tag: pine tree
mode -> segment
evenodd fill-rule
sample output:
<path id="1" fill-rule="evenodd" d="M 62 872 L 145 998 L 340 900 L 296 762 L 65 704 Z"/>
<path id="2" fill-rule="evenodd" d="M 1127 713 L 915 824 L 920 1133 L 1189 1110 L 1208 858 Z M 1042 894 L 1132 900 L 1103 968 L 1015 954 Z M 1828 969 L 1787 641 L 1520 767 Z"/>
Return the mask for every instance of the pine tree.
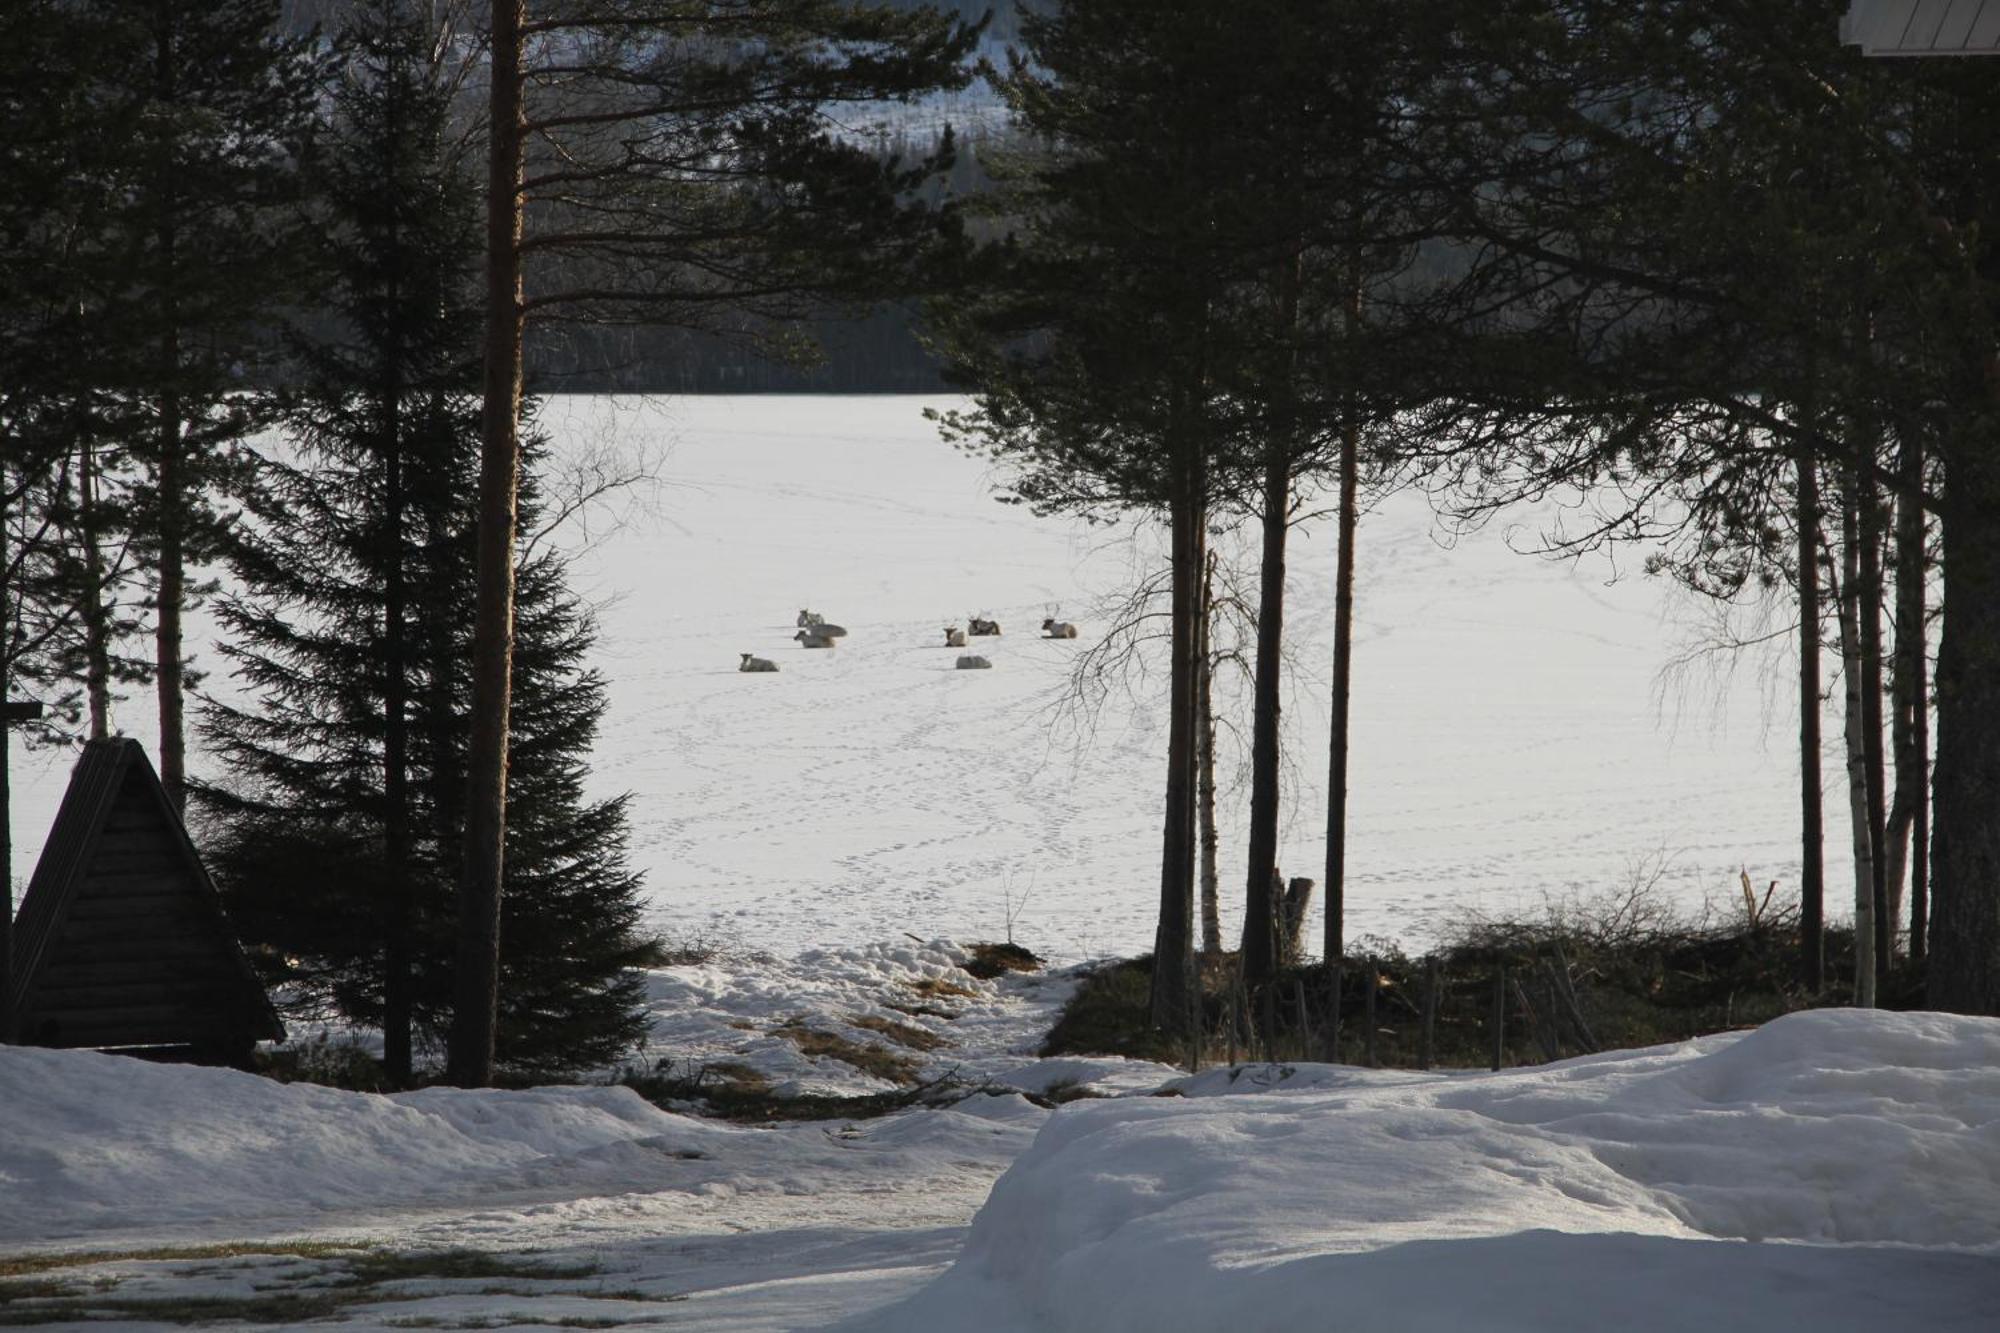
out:
<path id="1" fill-rule="evenodd" d="M 201 589 L 189 581 L 189 568 L 216 552 L 227 527 L 226 499 L 244 480 L 235 443 L 258 424 L 257 398 L 245 393 L 244 372 L 285 294 L 300 293 L 297 237 L 290 227 L 296 170 L 320 79 L 310 39 L 279 37 L 277 0 L 101 0 L 87 9 L 99 20 L 100 41 L 88 55 L 92 95 L 118 152 L 107 171 L 115 202 L 93 242 L 102 250 L 106 279 L 94 293 L 98 328 L 110 334 L 93 347 L 101 431 L 118 442 L 106 468 L 123 465 L 129 489 L 121 523 L 135 538 L 152 585 L 154 665 L 159 711 L 158 767 L 171 799 L 180 803 L 185 773 L 183 612 Z"/>
<path id="2" fill-rule="evenodd" d="M 300 351 L 308 381 L 289 412 L 300 457 L 271 463 L 256 526 L 233 555 L 245 592 L 222 605 L 231 664 L 256 703 L 205 708 L 204 729 L 233 778 L 198 794 L 216 826 L 218 871 L 242 924 L 302 1000 L 383 1029 L 389 1078 L 407 1083 L 420 1040 L 436 1046 L 451 1018 L 456 855 L 463 828 L 470 634 L 463 612 L 474 586 L 474 464 L 480 429 L 472 339 L 477 198 L 453 153 L 443 44 L 404 0 L 371 0 L 339 42 L 343 72 L 320 177 L 342 339 Z M 601 680 L 582 667 L 595 629 L 564 585 L 562 561 L 545 552 L 522 562 L 512 706 L 519 759 L 510 772 L 509 872 L 501 908 L 508 926 L 498 1058 L 518 1075 L 606 1063 L 643 1033 L 640 984 L 630 971 L 651 961 L 656 947 L 638 930 L 637 877 L 624 868 L 624 800 L 586 801 L 583 766 L 605 703 Z"/>

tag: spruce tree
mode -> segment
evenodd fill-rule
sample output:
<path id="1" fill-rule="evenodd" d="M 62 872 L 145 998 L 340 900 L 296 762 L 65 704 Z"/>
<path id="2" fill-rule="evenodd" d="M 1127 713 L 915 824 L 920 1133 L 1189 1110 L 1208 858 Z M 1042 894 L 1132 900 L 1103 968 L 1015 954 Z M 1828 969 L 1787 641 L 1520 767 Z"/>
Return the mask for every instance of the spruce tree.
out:
<path id="1" fill-rule="evenodd" d="M 216 826 L 217 870 L 241 923 L 301 1001 L 383 1029 L 390 1080 L 408 1082 L 417 1043 L 436 1044 L 450 1019 L 455 866 L 464 819 L 469 630 L 463 612 L 474 584 L 474 477 L 479 435 L 473 308 L 477 199 L 453 152 L 443 43 L 404 0 L 371 0 L 338 43 L 342 74 L 319 170 L 340 338 L 300 350 L 307 381 L 288 412 L 298 455 L 271 462 L 255 524 L 233 554 L 244 592 L 222 604 L 229 660 L 254 702 L 204 709 L 204 730 L 232 778 L 198 793 Z M 519 1076 L 608 1062 L 643 1033 L 640 984 L 632 972 L 657 952 L 638 928 L 637 876 L 624 868 L 624 798 L 592 803 L 582 793 L 585 760 L 605 703 L 601 680 L 583 667 L 595 628 L 565 586 L 562 561 L 547 552 L 523 561 L 512 706 L 519 760 L 510 773 L 509 869 L 502 909 L 509 925 L 498 1058 Z"/>
<path id="2" fill-rule="evenodd" d="M 471 1087 L 492 1081 L 506 845 L 511 636 L 519 449 L 515 430 L 523 387 L 524 337 L 529 326 L 581 321 L 768 330 L 828 302 L 863 304 L 909 289 L 928 252 L 939 217 L 912 197 L 941 162 L 884 163 L 831 127 L 835 108 L 910 102 L 931 91 L 965 86 L 976 29 L 925 9 L 904 13 L 844 0 L 730 0 L 695 6 L 624 0 L 583 5 L 498 0 L 489 7 L 486 281 L 480 571 L 459 953 L 460 996 L 450 1058 L 453 1081 Z"/>

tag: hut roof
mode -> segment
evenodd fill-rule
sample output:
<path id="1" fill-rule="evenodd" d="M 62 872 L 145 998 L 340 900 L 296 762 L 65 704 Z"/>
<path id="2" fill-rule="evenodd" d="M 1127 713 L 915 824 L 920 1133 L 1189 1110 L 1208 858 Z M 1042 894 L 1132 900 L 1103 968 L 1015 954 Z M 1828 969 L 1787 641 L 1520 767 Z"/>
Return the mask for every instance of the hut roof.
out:
<path id="1" fill-rule="evenodd" d="M 1864 54 L 1875 56 L 1926 56 L 2000 54 L 2000 0 L 1853 0 L 1841 25 L 1841 41 L 1862 47 Z"/>
<path id="2" fill-rule="evenodd" d="M 15 934 L 14 1002 L 19 1040 L 31 1044 L 72 1047 L 182 1045 L 228 1051 L 283 1037 L 283 1027 L 224 915 L 221 901 L 143 748 L 134 739 L 114 738 L 85 745 L 18 913 Z"/>

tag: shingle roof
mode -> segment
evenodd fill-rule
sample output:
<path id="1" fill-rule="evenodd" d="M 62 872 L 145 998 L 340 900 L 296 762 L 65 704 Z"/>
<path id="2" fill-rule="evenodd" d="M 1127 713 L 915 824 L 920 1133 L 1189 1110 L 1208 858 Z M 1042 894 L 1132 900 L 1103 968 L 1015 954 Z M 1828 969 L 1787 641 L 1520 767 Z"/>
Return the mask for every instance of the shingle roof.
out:
<path id="1" fill-rule="evenodd" d="M 1860 46 L 1868 56 L 1928 56 L 2000 54 L 2000 0 L 1854 0 L 1841 24 L 1842 43 Z"/>

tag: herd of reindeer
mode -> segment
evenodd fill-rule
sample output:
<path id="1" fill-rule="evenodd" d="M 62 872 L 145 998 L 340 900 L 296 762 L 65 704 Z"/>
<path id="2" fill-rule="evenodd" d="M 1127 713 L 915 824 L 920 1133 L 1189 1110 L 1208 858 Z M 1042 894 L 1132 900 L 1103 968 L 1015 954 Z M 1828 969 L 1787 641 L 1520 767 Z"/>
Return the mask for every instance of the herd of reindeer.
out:
<path id="1" fill-rule="evenodd" d="M 806 649 L 832 649 L 848 632 L 845 627 L 827 621 L 818 613 L 802 608 L 797 619 L 798 632 L 792 637 Z M 1003 633 L 997 620 L 975 615 L 968 618 L 968 626 L 946 625 L 943 629 L 945 647 L 966 648 L 969 637 L 997 637 Z M 1042 637 L 1058 639 L 1076 639 L 1078 631 L 1075 624 L 1058 620 L 1052 615 L 1042 621 Z M 777 672 L 780 668 L 773 660 L 742 652 L 738 672 Z M 983 655 L 967 653 L 957 657 L 956 670 L 990 669 L 993 663 Z"/>

